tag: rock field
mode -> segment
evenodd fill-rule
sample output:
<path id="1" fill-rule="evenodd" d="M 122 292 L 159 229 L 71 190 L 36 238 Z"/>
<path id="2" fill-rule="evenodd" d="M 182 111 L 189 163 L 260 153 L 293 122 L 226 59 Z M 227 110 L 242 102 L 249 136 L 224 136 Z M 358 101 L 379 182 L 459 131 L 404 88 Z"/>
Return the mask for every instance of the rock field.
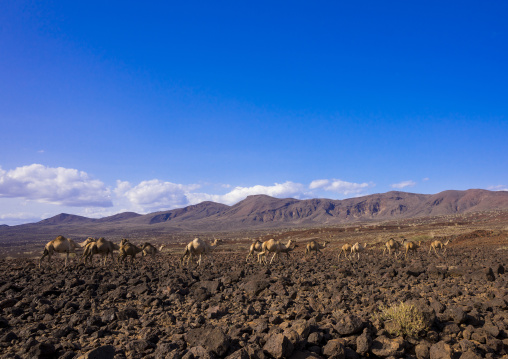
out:
<path id="1" fill-rule="evenodd" d="M 267 266 L 245 261 L 247 250 L 212 253 L 214 264 L 207 257 L 201 267 L 180 267 L 179 256 L 162 253 L 153 258 L 137 257 L 135 263 L 119 266 L 110 262 L 103 268 L 95 258 L 95 267 L 72 263 L 64 269 L 62 257 L 55 260 L 51 266 L 45 261 L 40 270 L 35 259 L 0 259 L 0 358 L 348 358 L 508 358 L 508 273 L 508 250 L 485 247 L 451 247 L 443 258 L 428 254 L 428 246 L 407 259 L 383 256 L 380 249 L 369 250 L 358 260 L 337 259 L 338 247 L 322 249 L 322 256 L 305 256 L 300 245 L 288 260 L 284 254 L 281 261 Z M 395 306 L 401 303 L 412 304 L 422 316 L 426 328 L 413 336 L 392 334 L 402 327 L 394 320 L 382 320 L 379 315 L 381 307 Z"/>

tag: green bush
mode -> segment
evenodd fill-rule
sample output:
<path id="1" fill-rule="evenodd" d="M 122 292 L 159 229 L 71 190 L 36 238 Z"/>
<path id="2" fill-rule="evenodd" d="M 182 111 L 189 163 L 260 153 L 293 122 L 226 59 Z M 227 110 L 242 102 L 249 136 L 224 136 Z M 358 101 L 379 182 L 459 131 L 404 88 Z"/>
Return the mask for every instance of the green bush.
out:
<path id="1" fill-rule="evenodd" d="M 380 312 L 373 315 L 374 319 L 378 319 L 383 322 L 387 331 L 391 334 L 397 336 L 409 336 L 416 337 L 421 332 L 428 330 L 428 328 L 425 323 L 423 313 L 420 312 L 414 305 L 401 302 L 401 303 L 387 307 L 383 305 L 380 306 Z"/>

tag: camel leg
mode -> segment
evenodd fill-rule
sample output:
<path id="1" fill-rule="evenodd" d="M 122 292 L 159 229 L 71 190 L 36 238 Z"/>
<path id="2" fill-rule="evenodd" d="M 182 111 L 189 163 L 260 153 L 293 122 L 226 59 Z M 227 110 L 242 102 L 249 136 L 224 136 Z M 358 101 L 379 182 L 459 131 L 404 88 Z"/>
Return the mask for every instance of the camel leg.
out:
<path id="1" fill-rule="evenodd" d="M 47 256 L 48 256 L 48 262 L 49 260 L 49 251 L 48 251 L 45 249 L 42 256 L 39 261 L 39 268 L 41 268 L 41 263 L 43 259 Z"/>
<path id="2" fill-rule="evenodd" d="M 250 250 L 248 255 L 246 259 L 246 263 L 250 257 L 253 256 L 254 251 L 252 250 Z"/>

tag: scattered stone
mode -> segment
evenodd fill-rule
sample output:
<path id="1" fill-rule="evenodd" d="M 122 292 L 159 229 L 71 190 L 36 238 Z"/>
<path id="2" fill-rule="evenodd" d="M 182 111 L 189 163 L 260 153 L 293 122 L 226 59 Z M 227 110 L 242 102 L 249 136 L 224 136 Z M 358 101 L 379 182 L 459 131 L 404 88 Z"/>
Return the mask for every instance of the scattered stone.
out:
<path id="1" fill-rule="evenodd" d="M 294 347 L 290 340 L 283 334 L 275 334 L 270 336 L 263 347 L 263 350 L 267 352 L 275 358 L 287 358 L 293 353 Z"/>
<path id="2" fill-rule="evenodd" d="M 192 347 L 197 346 L 201 346 L 214 353 L 219 356 L 223 356 L 227 351 L 229 347 L 229 339 L 220 328 L 204 327 L 190 330 L 187 335 L 187 340 Z"/>
<path id="3" fill-rule="evenodd" d="M 373 341 L 371 345 L 371 352 L 376 355 L 382 357 L 397 356 L 403 356 L 405 352 L 405 343 L 402 337 L 398 337 L 391 339 L 383 335 L 376 337 Z"/>
<path id="4" fill-rule="evenodd" d="M 323 354 L 327 357 L 331 359 L 345 359 L 345 350 L 344 341 L 341 339 L 332 339 L 327 342 L 323 349 Z"/>
<path id="5" fill-rule="evenodd" d="M 441 341 L 432 345 L 430 348 L 430 353 L 429 351 L 430 357 L 429 355 L 430 359 L 451 359 L 452 357 L 452 351 L 451 346 L 444 342 L 445 341 Z"/>
<path id="6" fill-rule="evenodd" d="M 362 331 L 364 324 L 362 320 L 358 317 L 353 315 L 348 314 L 343 316 L 339 320 L 339 322 L 335 325 L 335 329 L 340 335 L 345 336 L 356 334 Z"/>

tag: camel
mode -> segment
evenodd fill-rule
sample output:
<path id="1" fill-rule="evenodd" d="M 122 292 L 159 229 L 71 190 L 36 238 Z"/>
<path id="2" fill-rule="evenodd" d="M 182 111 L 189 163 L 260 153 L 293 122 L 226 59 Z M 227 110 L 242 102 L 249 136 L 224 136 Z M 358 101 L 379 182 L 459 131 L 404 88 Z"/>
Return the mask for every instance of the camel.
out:
<path id="1" fill-rule="evenodd" d="M 127 240 L 122 239 L 122 244 L 120 245 L 119 252 L 118 261 L 119 263 L 124 261 L 127 256 L 131 256 L 131 262 L 132 264 L 137 253 L 143 252 L 142 248 L 139 247 L 131 243 Z"/>
<path id="2" fill-rule="evenodd" d="M 404 240 L 405 254 L 405 259 L 407 259 L 408 250 L 414 253 L 416 253 L 417 249 L 421 246 L 421 241 L 417 242 L 419 243 L 413 242 L 408 242 Z"/>
<path id="3" fill-rule="evenodd" d="M 355 252 L 357 255 L 358 261 L 360 257 L 360 252 L 363 252 L 367 246 L 367 243 L 361 244 L 358 242 L 356 242 L 351 248 L 351 256 L 354 256 Z"/>
<path id="4" fill-rule="evenodd" d="M 76 248 L 81 248 L 85 246 L 93 240 L 93 238 L 88 238 L 84 242 L 78 243 L 69 238 L 66 238 L 60 235 L 53 240 L 47 243 L 44 249 L 43 254 L 39 261 L 39 269 L 41 266 L 42 260 L 48 255 L 48 262 L 50 262 L 51 256 L 55 253 L 66 253 L 65 266 L 66 268 L 67 266 L 68 259 L 71 252 L 75 253 Z"/>
<path id="5" fill-rule="evenodd" d="M 185 251 L 180 260 L 181 264 L 188 264 L 192 257 L 199 255 L 199 258 L 197 262 L 198 266 L 201 264 L 203 256 L 207 255 L 219 245 L 223 243 L 221 239 L 214 239 L 214 242 L 208 243 L 198 238 L 193 239 L 186 247 Z"/>
<path id="6" fill-rule="evenodd" d="M 430 254 L 432 250 L 433 249 L 436 255 L 439 257 L 439 254 L 438 254 L 436 249 L 441 249 L 443 250 L 443 254 L 445 253 L 447 248 L 445 247 L 449 244 L 450 240 L 448 240 L 444 243 L 443 244 L 440 240 L 436 240 L 432 242 L 430 246 L 429 253 Z"/>
<path id="7" fill-rule="evenodd" d="M 255 252 L 261 252 L 262 250 L 262 242 L 258 239 L 256 239 L 251 245 L 250 247 L 248 257 L 247 255 L 246 260 L 247 262 L 249 258 L 254 255 Z"/>
<path id="8" fill-rule="evenodd" d="M 145 256 L 149 256 L 147 255 L 154 256 L 159 252 L 157 248 L 149 243 L 147 242 L 145 242 L 141 247 L 143 252 L 142 255 Z"/>
<path id="9" fill-rule="evenodd" d="M 399 242 L 392 238 L 385 243 L 385 247 L 383 251 L 383 256 L 385 253 L 387 249 L 388 251 L 388 255 L 390 256 L 392 252 L 392 250 L 394 251 L 398 249 L 402 246 L 405 241 L 405 239 L 402 240 L 402 242 Z M 398 255 L 399 254 L 395 254 L 395 251 L 394 253 L 396 258 Z"/>
<path id="10" fill-rule="evenodd" d="M 286 245 L 282 244 L 279 240 L 271 239 L 262 244 L 262 252 L 258 253 L 258 262 L 260 263 L 264 262 L 266 265 L 266 253 L 274 253 L 270 261 L 270 265 L 275 257 L 280 258 L 280 253 L 286 253 L 289 258 L 289 251 L 295 250 L 291 246 L 293 240 L 289 239 Z"/>
<path id="11" fill-rule="evenodd" d="M 288 259 L 289 258 L 290 258 L 289 252 L 290 252 L 296 249 L 297 247 L 298 249 L 298 245 L 296 244 L 295 244 L 291 247 L 282 247 L 280 251 L 280 253 L 286 253 Z"/>
<path id="12" fill-rule="evenodd" d="M 344 257 L 347 257 L 347 253 L 351 251 L 352 246 L 349 244 L 347 243 L 343 245 L 340 252 L 339 251 L 338 259 L 340 262 L 340 257 L 342 253 L 344 253 Z M 347 259 L 350 259 L 350 255 L 349 258 Z"/>
<path id="13" fill-rule="evenodd" d="M 101 237 L 95 242 L 89 243 L 85 248 L 84 252 L 82 256 L 85 264 L 87 260 L 90 260 L 90 263 L 93 264 L 93 255 L 100 254 L 104 258 L 103 265 L 105 265 L 107 260 L 108 255 L 110 255 L 114 262 L 113 251 L 121 248 L 116 244 L 111 241 L 106 240 L 105 238 Z"/>
<path id="14" fill-rule="evenodd" d="M 323 245 L 321 245 L 314 240 L 312 240 L 308 245 L 307 243 L 305 254 L 311 253 L 311 251 L 315 251 L 316 255 L 317 258 L 318 254 L 321 254 L 321 249 L 327 248 L 326 247 L 328 243 L 329 245 L 329 242 L 328 241 L 324 241 Z"/>

